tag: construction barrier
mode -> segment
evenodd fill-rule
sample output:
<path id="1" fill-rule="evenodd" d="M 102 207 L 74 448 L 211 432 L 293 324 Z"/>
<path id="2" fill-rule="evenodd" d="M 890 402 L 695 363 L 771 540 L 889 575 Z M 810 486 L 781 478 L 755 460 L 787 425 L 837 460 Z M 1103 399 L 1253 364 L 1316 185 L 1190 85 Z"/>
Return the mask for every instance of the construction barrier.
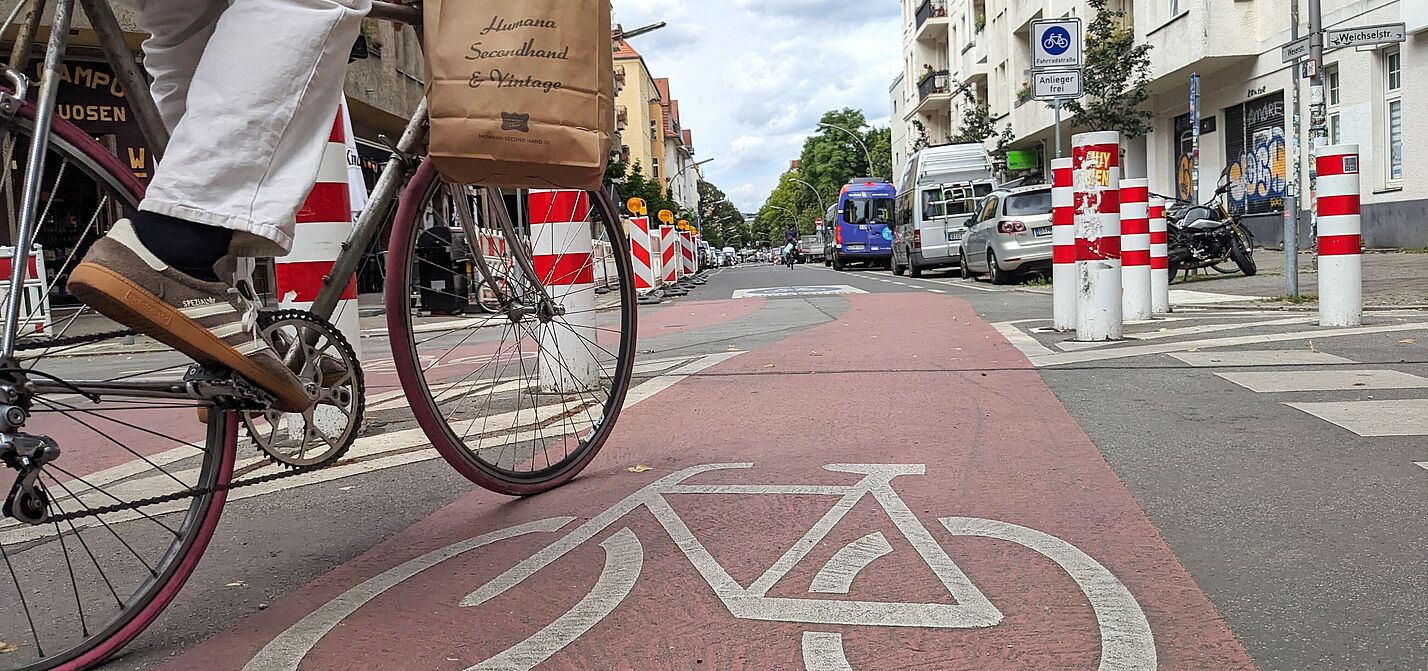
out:
<path id="1" fill-rule="evenodd" d="M 629 234 L 634 275 L 635 289 L 640 292 L 650 291 L 658 286 L 658 277 L 655 270 L 657 266 L 658 247 L 652 244 L 648 216 L 641 216 L 630 219 Z"/>
<path id="2" fill-rule="evenodd" d="M 683 257 L 683 271 L 686 276 L 691 276 L 698 272 L 693 235 L 688 231 L 679 231 L 679 236 L 681 243 L 681 250 Z"/>
<path id="3" fill-rule="evenodd" d="M 589 193 L 581 190 L 530 190 L 528 198 L 530 218 L 533 269 L 555 303 L 565 307 L 565 314 L 550 328 L 540 329 L 540 351 L 538 365 L 539 384 L 542 392 L 561 394 L 584 392 L 596 387 L 599 381 L 599 366 L 588 344 L 599 340 L 596 330 L 594 245 L 589 222 L 592 205 Z"/>
<path id="4" fill-rule="evenodd" d="M 1169 299 L 1169 285 L 1170 279 L 1168 265 L 1168 230 L 1165 210 L 1166 202 L 1163 198 L 1155 197 L 1150 200 L 1148 209 L 1150 237 L 1151 310 L 1152 315 L 1168 314 L 1171 310 Z"/>
<path id="5" fill-rule="evenodd" d="M 53 335 L 53 319 L 49 298 L 47 277 L 41 245 L 35 244 L 26 258 L 26 271 L 22 285 L 21 304 L 19 315 L 18 332 L 20 336 L 31 334 Z M 15 247 L 3 246 L 0 250 L 0 305 L 8 303 L 14 266 Z"/>
<path id="6" fill-rule="evenodd" d="M 1319 291 L 1320 325 L 1336 327 L 1359 326 L 1362 321 L 1362 251 L 1360 205 L 1359 145 L 1355 144 L 1325 146 L 1316 150 Z"/>
<path id="7" fill-rule="evenodd" d="M 1120 240 L 1120 134 L 1115 131 L 1101 131 L 1073 135 L 1073 181 L 1078 270 L 1077 340 L 1086 341 L 1118 340 L 1123 336 L 1121 291 L 1122 279 Z"/>
<path id="8" fill-rule="evenodd" d="M 1064 158 L 1051 161 L 1053 185 L 1051 196 L 1052 200 L 1053 286 L 1053 327 L 1060 332 L 1076 329 L 1077 285 L 1077 274 L 1074 195 L 1075 191 L 1072 181 L 1073 159 Z"/>
<path id="9" fill-rule="evenodd" d="M 1148 181 L 1144 179 L 1125 179 L 1120 182 L 1120 200 L 1122 267 L 1122 315 L 1124 320 L 1140 321 L 1152 318 L 1150 231 L 1148 207 L 1149 203 L 1149 190 Z"/>
<path id="10" fill-rule="evenodd" d="M 309 310 L 315 300 L 353 228 L 351 188 L 349 182 L 346 110 L 344 104 L 337 111 L 322 158 L 316 183 L 296 216 L 297 223 L 291 252 L 274 263 L 276 293 L 281 309 Z M 350 277 L 332 280 L 344 287 L 331 320 L 352 345 L 360 360 L 360 328 L 356 274 Z"/>
<path id="11" fill-rule="evenodd" d="M 613 245 L 605 241 L 595 240 L 593 244 L 592 261 L 594 277 L 596 288 L 599 293 L 607 292 L 618 284 L 618 276 Z"/>
<path id="12" fill-rule="evenodd" d="M 684 276 L 682 268 L 681 253 L 679 249 L 680 237 L 674 226 L 661 226 L 660 230 L 662 267 L 664 283 L 668 286 L 675 283 Z"/>

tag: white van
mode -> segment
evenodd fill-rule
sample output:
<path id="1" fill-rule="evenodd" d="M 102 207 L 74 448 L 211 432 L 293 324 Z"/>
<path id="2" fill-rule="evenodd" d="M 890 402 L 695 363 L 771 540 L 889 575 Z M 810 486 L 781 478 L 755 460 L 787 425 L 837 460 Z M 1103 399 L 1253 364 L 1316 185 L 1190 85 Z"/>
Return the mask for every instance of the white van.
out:
<path id="1" fill-rule="evenodd" d="M 910 157 L 898 190 L 897 217 L 893 246 L 892 269 L 897 276 L 907 271 L 917 278 L 925 269 L 958 266 L 960 259 L 959 245 L 966 230 L 965 223 L 976 213 L 978 203 L 995 189 L 991 156 L 981 144 L 961 144 L 929 147 Z"/>

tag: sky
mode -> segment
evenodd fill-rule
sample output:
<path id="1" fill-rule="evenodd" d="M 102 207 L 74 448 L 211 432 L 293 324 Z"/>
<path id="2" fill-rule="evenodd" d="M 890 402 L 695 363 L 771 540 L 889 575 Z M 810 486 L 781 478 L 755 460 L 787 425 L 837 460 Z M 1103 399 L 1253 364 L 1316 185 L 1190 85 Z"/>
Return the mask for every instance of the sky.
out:
<path id="1" fill-rule="evenodd" d="M 697 160 L 716 159 L 703 167 L 705 178 L 726 192 L 740 211 L 755 212 L 776 185 L 779 176 L 800 153 L 804 138 L 817 131 L 816 124 L 824 111 L 849 107 L 863 110 L 873 124 L 886 127 L 890 113 L 889 88 L 900 69 L 902 43 L 899 5 L 896 0 L 613 0 L 614 20 L 629 29 L 664 20 L 669 27 L 631 39 L 656 78 L 669 77 L 674 98 L 680 100 L 682 126 L 693 131 Z"/>

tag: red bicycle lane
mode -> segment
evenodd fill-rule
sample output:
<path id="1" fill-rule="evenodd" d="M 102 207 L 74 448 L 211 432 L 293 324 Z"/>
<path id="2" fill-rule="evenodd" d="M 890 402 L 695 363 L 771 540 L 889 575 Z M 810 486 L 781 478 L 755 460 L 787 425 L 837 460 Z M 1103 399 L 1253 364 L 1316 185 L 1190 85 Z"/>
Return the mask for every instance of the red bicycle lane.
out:
<path id="1" fill-rule="evenodd" d="M 644 401 L 621 416 L 618 430 L 587 475 L 556 492 L 519 502 L 476 491 L 170 663 L 169 669 L 780 669 L 1251 669 L 1251 660 L 1097 450 L 1022 356 L 960 300 L 923 294 L 855 295 L 845 317 L 731 359 Z"/>

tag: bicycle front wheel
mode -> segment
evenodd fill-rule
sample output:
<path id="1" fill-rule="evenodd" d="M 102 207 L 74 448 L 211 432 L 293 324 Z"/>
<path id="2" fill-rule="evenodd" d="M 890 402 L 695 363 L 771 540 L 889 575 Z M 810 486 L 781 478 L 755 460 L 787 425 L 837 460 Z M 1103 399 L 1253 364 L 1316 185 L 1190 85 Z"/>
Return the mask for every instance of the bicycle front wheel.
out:
<path id="1" fill-rule="evenodd" d="M 613 254 L 615 275 L 592 259 L 592 245 L 610 245 L 613 250 L 627 250 L 622 223 L 607 197 L 593 192 L 566 198 L 540 194 L 511 206 L 516 195 L 450 183 L 441 179 L 429 162 L 424 162 L 408 185 L 394 222 L 388 258 L 387 315 L 395 366 L 418 423 L 443 457 L 472 482 L 498 493 L 523 496 L 544 492 L 568 482 L 590 463 L 613 429 L 630 384 L 636 345 L 636 299 L 629 252 Z M 493 283 L 480 272 L 483 266 L 513 269 Z M 499 258 L 488 258 L 493 246 L 481 241 L 499 235 Z M 476 287 L 473 293 L 456 287 Z"/>

